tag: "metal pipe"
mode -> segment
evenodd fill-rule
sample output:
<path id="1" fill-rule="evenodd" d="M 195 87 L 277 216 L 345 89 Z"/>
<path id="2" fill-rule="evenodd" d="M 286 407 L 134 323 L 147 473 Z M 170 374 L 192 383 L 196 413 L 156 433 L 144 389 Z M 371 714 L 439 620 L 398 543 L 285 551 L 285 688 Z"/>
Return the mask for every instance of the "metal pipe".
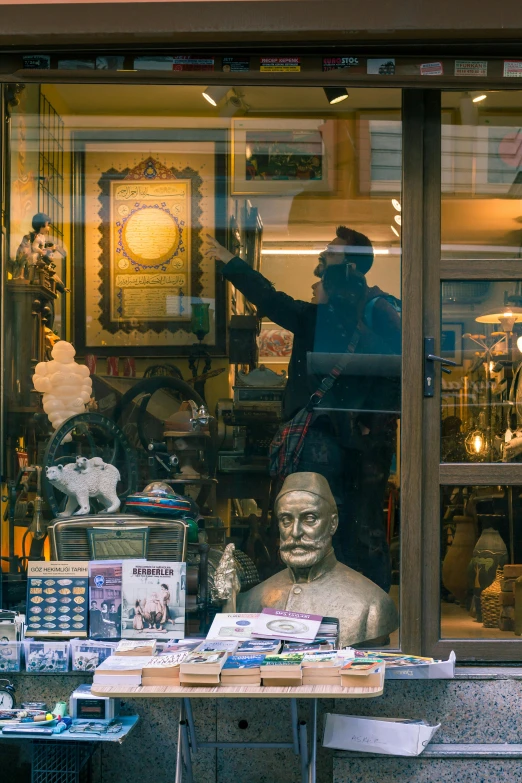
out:
<path id="1" fill-rule="evenodd" d="M 306 721 L 299 721 L 299 728 L 300 751 L 301 763 L 301 773 L 302 783 L 308 783 L 308 749 L 307 726 Z"/>
<path id="2" fill-rule="evenodd" d="M 293 749 L 294 747 L 293 743 L 259 742 L 199 742 L 199 748 L 213 748 L 222 749 L 241 748 L 260 749 L 264 748 L 279 749 Z"/>
<path id="3" fill-rule="evenodd" d="M 176 756 L 175 783 L 182 783 L 183 773 L 182 739 L 182 711 L 183 707 L 181 705 L 180 710 L 180 719 L 178 723 L 178 732 Z"/>
<path id="4" fill-rule="evenodd" d="M 294 751 L 295 755 L 299 755 L 299 743 L 298 724 L 297 699 L 290 699 L 291 716 L 292 728 L 292 732 Z"/>

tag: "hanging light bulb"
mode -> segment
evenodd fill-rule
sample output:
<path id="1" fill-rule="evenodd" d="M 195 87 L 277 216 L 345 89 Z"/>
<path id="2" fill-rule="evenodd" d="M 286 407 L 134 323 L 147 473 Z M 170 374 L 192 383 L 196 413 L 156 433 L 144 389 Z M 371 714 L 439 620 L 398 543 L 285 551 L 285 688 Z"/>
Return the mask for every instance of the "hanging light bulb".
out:
<path id="1" fill-rule="evenodd" d="M 487 439 L 485 432 L 478 428 L 470 431 L 465 439 L 465 447 L 468 454 L 472 460 L 479 461 L 483 460 L 486 458 L 488 446 Z"/>

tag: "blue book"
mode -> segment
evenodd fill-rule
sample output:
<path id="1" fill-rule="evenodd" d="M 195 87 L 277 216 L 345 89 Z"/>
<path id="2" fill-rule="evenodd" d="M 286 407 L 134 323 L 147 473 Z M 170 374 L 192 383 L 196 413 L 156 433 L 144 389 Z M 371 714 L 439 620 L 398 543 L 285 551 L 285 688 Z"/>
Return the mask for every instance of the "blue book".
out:
<path id="1" fill-rule="evenodd" d="M 259 668 L 263 663 L 266 656 L 264 655 L 232 655 L 234 656 L 229 656 L 223 667 L 223 670 L 230 669 L 252 669 Z"/>
<path id="2" fill-rule="evenodd" d="M 258 639 L 248 639 L 241 643 L 237 651 L 238 654 L 262 653 L 267 654 L 273 654 L 278 653 L 282 643 L 279 641 Z"/>

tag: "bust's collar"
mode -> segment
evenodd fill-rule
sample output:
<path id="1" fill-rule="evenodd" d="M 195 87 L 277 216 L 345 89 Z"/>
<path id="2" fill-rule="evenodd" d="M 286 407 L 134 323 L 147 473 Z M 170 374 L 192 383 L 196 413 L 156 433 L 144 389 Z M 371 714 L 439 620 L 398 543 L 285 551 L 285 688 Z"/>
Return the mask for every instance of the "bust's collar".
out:
<path id="1" fill-rule="evenodd" d="M 295 570 L 288 565 L 287 568 L 293 582 L 305 582 L 310 583 L 322 577 L 333 569 L 338 562 L 335 556 L 333 548 L 331 548 L 324 558 L 323 558 L 309 569 L 306 579 L 303 579 L 301 575 L 303 569 L 297 569 Z"/>

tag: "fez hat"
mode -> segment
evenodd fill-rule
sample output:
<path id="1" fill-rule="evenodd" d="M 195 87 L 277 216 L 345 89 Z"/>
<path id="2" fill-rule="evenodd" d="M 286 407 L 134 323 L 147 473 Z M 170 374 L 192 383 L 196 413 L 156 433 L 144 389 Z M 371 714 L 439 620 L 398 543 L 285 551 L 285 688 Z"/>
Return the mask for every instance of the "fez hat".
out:
<path id="1" fill-rule="evenodd" d="M 297 472 L 287 476 L 280 491 L 275 500 L 275 507 L 283 495 L 296 491 L 306 492 L 317 496 L 324 500 L 331 506 L 336 509 L 336 503 L 326 478 L 320 474 L 312 472 Z"/>

